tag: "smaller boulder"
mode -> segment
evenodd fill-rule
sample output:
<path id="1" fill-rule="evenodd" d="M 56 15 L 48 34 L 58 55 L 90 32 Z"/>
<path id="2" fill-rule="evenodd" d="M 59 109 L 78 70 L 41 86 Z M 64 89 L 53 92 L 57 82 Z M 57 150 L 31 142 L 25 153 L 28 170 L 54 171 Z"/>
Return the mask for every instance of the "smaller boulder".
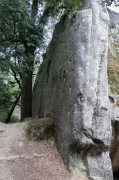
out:
<path id="1" fill-rule="evenodd" d="M 28 138 L 29 139 L 35 141 L 47 140 L 48 139 L 54 136 L 55 134 L 55 125 L 53 119 L 49 118 L 43 118 L 39 119 L 31 119 L 33 120 L 29 122 L 26 129 L 26 135 Z"/>

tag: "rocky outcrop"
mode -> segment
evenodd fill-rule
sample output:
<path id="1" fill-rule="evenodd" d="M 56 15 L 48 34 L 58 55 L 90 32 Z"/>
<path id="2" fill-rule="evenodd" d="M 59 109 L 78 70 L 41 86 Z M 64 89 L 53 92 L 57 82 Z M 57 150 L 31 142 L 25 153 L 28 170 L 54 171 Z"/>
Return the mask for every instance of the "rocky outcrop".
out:
<path id="1" fill-rule="evenodd" d="M 33 113 L 34 117 L 54 117 L 57 130 L 56 140 L 58 149 L 67 166 L 73 174 L 82 180 L 112 180 L 112 169 L 109 154 L 109 150 L 111 138 L 111 126 L 110 105 L 108 95 L 107 66 L 108 36 L 108 14 L 102 10 L 98 3 L 98 0 L 91 0 L 86 3 L 85 10 L 80 11 L 75 18 L 66 19 L 57 24 L 53 37 L 45 58 L 40 68 L 35 84 L 33 96 Z"/>

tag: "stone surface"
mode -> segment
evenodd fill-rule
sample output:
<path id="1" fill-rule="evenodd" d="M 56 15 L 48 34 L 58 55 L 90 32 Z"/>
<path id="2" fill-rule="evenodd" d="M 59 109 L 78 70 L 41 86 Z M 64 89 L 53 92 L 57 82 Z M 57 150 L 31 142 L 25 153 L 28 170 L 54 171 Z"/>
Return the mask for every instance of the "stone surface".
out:
<path id="1" fill-rule="evenodd" d="M 67 166 L 75 177 L 82 180 L 112 180 L 112 169 L 109 154 L 109 150 L 111 139 L 111 119 L 108 87 L 107 74 L 107 62 L 108 40 L 108 14 L 102 10 L 98 3 L 98 0 L 88 0 L 86 4 L 86 8 L 78 13 L 75 18 L 67 19 L 63 20 L 56 26 L 54 34 L 45 58 L 40 68 L 35 84 L 33 96 L 33 113 L 34 117 L 52 117 L 55 121 L 57 129 L 57 135 L 56 140 L 58 149 L 62 156 Z"/>

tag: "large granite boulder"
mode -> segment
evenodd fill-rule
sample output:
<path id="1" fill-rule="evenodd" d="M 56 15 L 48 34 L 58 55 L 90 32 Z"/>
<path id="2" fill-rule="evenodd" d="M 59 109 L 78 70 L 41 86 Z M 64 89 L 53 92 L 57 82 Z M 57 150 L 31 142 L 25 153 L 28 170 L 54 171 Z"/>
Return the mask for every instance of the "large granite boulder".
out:
<path id="1" fill-rule="evenodd" d="M 85 4 L 85 8 L 76 15 L 76 17 L 63 19 L 57 25 L 51 42 L 44 61 L 41 66 L 35 83 L 33 95 L 33 117 L 51 117 L 55 120 L 55 124 L 57 128 L 56 139 L 58 149 L 67 166 L 74 176 L 82 180 L 112 180 L 112 169 L 109 154 L 109 150 L 111 139 L 111 124 L 110 105 L 108 95 L 107 66 L 108 36 L 108 13 L 102 10 L 98 0 L 87 0 Z"/>

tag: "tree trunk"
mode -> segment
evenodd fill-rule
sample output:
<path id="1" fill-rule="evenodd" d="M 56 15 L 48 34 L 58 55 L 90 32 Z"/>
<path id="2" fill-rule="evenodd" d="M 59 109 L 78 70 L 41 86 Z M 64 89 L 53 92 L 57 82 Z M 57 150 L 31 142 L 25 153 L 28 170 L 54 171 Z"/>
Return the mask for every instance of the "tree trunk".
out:
<path id="1" fill-rule="evenodd" d="M 26 61 L 24 61 L 24 66 L 22 76 L 22 82 L 21 99 L 21 120 L 23 120 L 28 117 L 32 117 L 32 77 L 33 73 L 34 59 L 34 55 L 35 49 L 38 47 L 31 46 L 27 46 L 27 44 L 24 44 L 25 48 Z M 40 19 L 39 18 L 39 23 L 38 28 L 40 33 L 41 33 L 39 38 L 43 39 L 43 31 L 48 19 L 50 10 L 50 7 L 47 7 L 44 11 L 44 12 Z M 38 10 L 38 0 L 33 0 L 32 9 L 31 17 L 33 18 L 37 16 Z M 32 35 L 33 34 L 35 33 L 33 29 Z M 42 27 L 41 25 L 42 23 Z"/>
<path id="2" fill-rule="evenodd" d="M 19 101 L 21 94 L 20 92 L 18 96 L 19 97 L 17 97 L 15 102 L 13 104 L 13 106 L 12 106 L 10 111 L 9 112 L 5 121 L 5 123 L 9 123 L 10 121 L 10 119 L 16 106 Z"/>
<path id="3" fill-rule="evenodd" d="M 28 117 L 32 117 L 32 77 L 33 73 L 34 59 L 34 51 L 35 51 L 34 47 L 26 47 L 26 53 L 25 53 L 27 58 L 25 62 L 24 61 L 24 66 L 22 76 L 22 82 L 21 99 L 21 120 L 23 120 Z"/>
<path id="4" fill-rule="evenodd" d="M 36 48 L 32 46 L 27 46 L 27 43 L 24 44 L 25 50 L 26 61 L 25 59 L 23 66 L 24 64 L 22 75 L 22 82 L 21 99 L 21 120 L 23 120 L 28 117 L 32 117 L 32 77 L 33 73 L 34 59 L 34 53 Z M 35 25 L 35 21 L 38 11 L 38 0 L 33 0 L 32 6 L 31 9 L 32 9 L 31 12 L 31 18 L 34 18 L 34 23 Z M 31 30 L 34 31 L 34 29 Z M 34 32 L 31 33 L 34 34 Z"/>

